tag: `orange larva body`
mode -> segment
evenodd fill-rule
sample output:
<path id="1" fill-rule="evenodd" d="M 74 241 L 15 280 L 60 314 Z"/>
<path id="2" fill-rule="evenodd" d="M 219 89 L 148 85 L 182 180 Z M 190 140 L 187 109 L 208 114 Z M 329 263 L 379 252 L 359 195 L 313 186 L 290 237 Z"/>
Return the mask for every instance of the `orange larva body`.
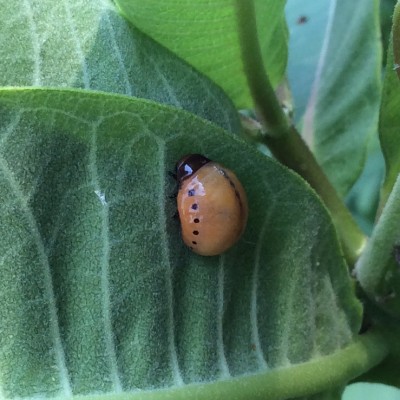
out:
<path id="1" fill-rule="evenodd" d="M 198 254 L 205 256 L 219 255 L 231 247 L 239 238 L 243 232 L 247 221 L 248 210 L 246 194 L 241 184 L 233 172 L 216 163 L 212 162 L 200 155 L 195 154 L 185 157 L 178 166 L 177 173 L 180 186 L 177 198 L 177 203 L 182 232 L 182 237 L 186 245 Z M 190 167 L 191 157 L 203 157 L 203 162 L 198 169 Z M 185 169 L 185 176 L 180 176 L 179 167 L 188 162 L 189 170 Z"/>

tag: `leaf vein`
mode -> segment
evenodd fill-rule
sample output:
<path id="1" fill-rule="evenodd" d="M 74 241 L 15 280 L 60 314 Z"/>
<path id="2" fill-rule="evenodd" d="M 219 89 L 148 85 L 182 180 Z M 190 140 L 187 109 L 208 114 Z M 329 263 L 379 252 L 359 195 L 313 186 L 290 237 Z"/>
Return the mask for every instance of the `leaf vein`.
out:
<path id="1" fill-rule="evenodd" d="M 80 61 L 82 68 L 82 77 L 85 90 L 86 89 L 90 89 L 90 81 L 88 65 L 87 66 L 85 55 L 82 49 L 79 39 L 80 35 L 79 35 L 69 6 L 70 2 L 65 1 L 63 2 L 66 14 L 67 21 L 70 25 L 72 34 L 71 35 L 72 39 L 75 41 L 76 53 Z"/>
<path id="2" fill-rule="evenodd" d="M 220 364 L 221 376 L 223 378 L 227 378 L 231 376 L 226 358 L 224 349 L 223 332 L 223 326 L 224 304 L 224 275 L 225 256 L 221 255 L 219 260 L 218 283 L 218 308 L 217 331 L 217 342 L 218 356 Z"/>
<path id="3" fill-rule="evenodd" d="M 28 22 L 30 30 L 30 35 L 32 43 L 33 55 L 33 63 L 34 61 L 33 70 L 33 75 L 32 84 L 35 86 L 41 86 L 41 79 L 40 72 L 41 68 L 40 61 L 41 60 L 40 55 L 39 37 L 36 29 L 36 25 L 34 19 L 33 11 L 30 4 L 29 0 L 24 0 L 24 8 L 27 13 Z"/>
<path id="4" fill-rule="evenodd" d="M 320 53 L 315 74 L 315 78 L 311 88 L 311 92 L 304 117 L 303 129 L 302 130 L 303 136 L 308 145 L 312 148 L 314 140 L 314 121 L 316 109 L 318 101 L 318 93 L 325 63 L 328 53 L 328 48 L 330 42 L 336 8 L 337 4 L 337 0 L 331 0 L 328 12 L 328 18 L 324 36 L 324 39 Z"/>
<path id="5" fill-rule="evenodd" d="M 0 149 L 4 147 L 7 141 L 10 136 L 15 130 L 19 124 L 22 117 L 22 111 L 21 111 L 16 114 L 14 119 L 8 123 L 7 129 L 6 129 L 5 133 L 1 136 L 0 143 Z"/>
<path id="6" fill-rule="evenodd" d="M 129 75 L 127 70 L 119 47 L 118 44 L 113 26 L 109 18 L 108 14 L 106 14 L 105 17 L 110 35 L 110 39 L 112 43 L 112 48 L 114 49 L 117 61 L 119 65 L 123 75 L 123 78 L 125 82 L 126 91 L 125 93 L 130 96 L 132 96 L 132 88 L 129 79 Z"/>
<path id="7" fill-rule="evenodd" d="M 105 200 L 99 199 L 102 205 L 101 212 L 102 221 L 101 222 L 101 234 L 104 245 L 104 253 L 101 262 L 101 274 L 102 302 L 104 321 L 105 326 L 104 330 L 106 341 L 107 353 L 110 358 L 111 378 L 116 392 L 122 392 L 122 386 L 119 377 L 114 340 L 112 334 L 111 308 L 110 301 L 109 267 L 110 255 L 109 221 L 109 205 Z M 96 194 L 103 193 L 100 188 L 100 185 L 97 166 L 97 127 L 93 127 L 92 132 L 92 138 L 90 150 L 89 168 L 92 176 L 92 180 Z"/>
<path id="8" fill-rule="evenodd" d="M 261 251 L 264 242 L 264 238 L 270 217 L 273 207 L 271 206 L 265 216 L 257 243 L 255 251 L 255 261 L 252 279 L 251 301 L 250 318 L 252 330 L 252 341 L 255 346 L 255 350 L 258 362 L 260 366 L 265 369 L 269 368 L 262 351 L 261 343 L 259 334 L 257 312 L 257 306 L 258 276 L 260 267 Z"/>
<path id="9" fill-rule="evenodd" d="M 162 244 L 161 249 L 163 253 L 163 257 L 166 261 L 167 264 L 166 269 L 166 278 L 167 302 L 169 314 L 168 317 L 168 324 L 167 328 L 168 336 L 169 350 L 171 357 L 171 366 L 174 376 L 175 385 L 180 386 L 184 384 L 179 365 L 175 340 L 174 317 L 174 310 L 173 306 L 174 302 L 174 296 L 172 280 L 172 270 L 170 260 L 169 248 L 166 225 L 167 227 L 167 219 L 165 206 L 164 202 L 166 197 L 165 189 L 165 185 L 160 185 L 164 190 L 159 190 L 160 196 L 159 200 L 160 206 L 160 226 L 164 227 L 161 231 L 161 238 Z M 160 176 L 163 180 L 166 172 L 166 164 L 165 143 L 159 143 L 160 158 Z"/>
<path id="10" fill-rule="evenodd" d="M 44 284 L 46 292 L 46 296 L 49 300 L 49 317 L 50 331 L 53 337 L 55 352 L 54 352 L 60 375 L 60 380 L 65 396 L 72 396 L 72 392 L 66 364 L 65 353 L 62 344 L 61 336 L 58 323 L 56 302 L 49 263 L 38 227 L 33 214 L 20 187 L 6 161 L 1 155 L 0 158 L 0 167 L 9 183 L 17 200 L 19 201 L 21 208 L 25 214 L 32 234 L 32 238 L 37 248 L 39 260 L 43 266 L 44 278 Z"/>

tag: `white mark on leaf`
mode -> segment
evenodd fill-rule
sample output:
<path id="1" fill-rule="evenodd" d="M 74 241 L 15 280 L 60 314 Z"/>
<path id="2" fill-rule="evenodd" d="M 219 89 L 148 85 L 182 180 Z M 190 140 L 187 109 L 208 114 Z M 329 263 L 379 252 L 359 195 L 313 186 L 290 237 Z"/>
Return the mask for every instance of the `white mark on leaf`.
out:
<path id="1" fill-rule="evenodd" d="M 107 202 L 105 197 L 105 193 L 99 190 L 96 190 L 94 191 L 95 193 L 98 197 L 103 206 L 107 206 Z"/>

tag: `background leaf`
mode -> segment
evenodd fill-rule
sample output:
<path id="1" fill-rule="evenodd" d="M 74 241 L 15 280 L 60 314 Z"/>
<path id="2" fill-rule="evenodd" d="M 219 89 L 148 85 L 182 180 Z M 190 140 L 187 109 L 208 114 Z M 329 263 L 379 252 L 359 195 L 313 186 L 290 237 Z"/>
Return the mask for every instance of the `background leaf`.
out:
<path id="1" fill-rule="evenodd" d="M 391 40 L 389 44 L 388 57 L 385 73 L 385 76 L 380 114 L 380 120 L 379 129 L 381 145 L 385 160 L 386 166 L 386 172 L 385 181 L 382 188 L 381 197 L 381 207 L 385 204 L 388 197 L 400 172 L 400 137 L 399 133 L 400 125 L 400 118 L 399 114 L 400 104 L 400 82 L 395 67 L 395 62 L 393 58 L 393 41 Z M 400 54 L 400 42 L 397 50 Z M 400 26 L 400 18 L 397 22 Z"/>
<path id="2" fill-rule="evenodd" d="M 380 197 L 380 193 L 384 179 L 385 171 L 385 163 L 380 144 L 379 135 L 373 135 L 368 145 L 368 154 L 364 169 L 362 173 L 346 197 L 346 203 L 360 226 L 367 235 L 371 235 L 373 228 L 375 224 Z M 383 53 L 382 65 L 386 67 L 387 55 L 387 51 L 392 28 L 393 10 L 397 0 L 380 0 L 380 19 L 382 39 Z"/>
<path id="3" fill-rule="evenodd" d="M 360 312 L 329 215 L 312 190 L 299 177 L 216 126 L 183 111 L 128 97 L 80 91 L 2 89 L 0 93 L 0 276 L 0 371 L 1 393 L 4 398 L 40 396 L 69 396 L 73 394 L 134 392 L 140 396 L 154 389 L 180 387 L 184 391 L 189 383 L 219 382 L 248 374 L 250 380 L 263 372 L 274 381 L 272 372 L 287 374 L 298 364 L 312 359 L 320 375 L 330 377 L 334 370 L 331 365 L 325 369 L 317 363 L 351 343 L 360 326 Z M 234 169 L 248 193 L 250 209 L 248 226 L 240 242 L 222 257 L 200 257 L 190 252 L 181 241 L 178 222 L 174 222 L 175 201 L 169 198 L 175 187 L 168 174 L 179 157 L 188 152 L 200 152 Z M 291 383 L 304 384 L 304 376 L 294 374 Z M 286 386 L 265 384 L 272 391 L 284 390 Z M 359 368 L 358 359 L 350 354 L 349 361 Z M 243 391 L 255 388 L 244 380 Z"/>
<path id="4" fill-rule="evenodd" d="M 364 384 L 358 383 L 349 386 L 344 393 L 343 400 L 353 400 L 357 399 L 370 400 L 374 400 L 378 398 L 381 400 L 400 400 L 400 390 L 393 387 L 380 384 Z"/>
<path id="5" fill-rule="evenodd" d="M 218 87 L 174 55 L 126 22 L 117 12 L 113 4 L 107 0 L 73 0 L 66 3 L 55 3 L 51 0 L 15 1 L 0 0 L 0 86 L 43 86 L 74 87 L 120 93 L 150 99 L 185 109 L 215 123 L 232 132 L 240 132 L 240 123 L 233 105 L 224 93 Z"/>
<path id="6" fill-rule="evenodd" d="M 302 119 L 302 135 L 313 150 L 319 162 L 339 193 L 343 196 L 347 193 L 364 167 L 368 138 L 377 131 L 378 109 L 380 98 L 381 51 L 378 1 L 362 0 L 355 3 L 342 0 L 324 0 L 317 3 L 310 0 L 300 2 L 289 0 L 286 8 L 290 33 L 290 55 L 288 65 L 289 82 L 293 91 L 297 121 Z"/>
<path id="7" fill-rule="evenodd" d="M 118 6 L 123 14 L 136 26 L 143 31 L 187 61 L 220 85 L 235 103 L 238 108 L 252 108 L 252 102 L 246 79 L 243 70 L 243 65 L 238 35 L 235 0 L 216 0 L 212 2 L 205 0 L 190 2 L 182 0 L 157 0 L 144 2 L 140 0 L 115 0 Z M 272 84 L 275 88 L 283 79 L 285 71 L 287 55 L 287 34 L 284 16 L 285 0 L 253 0 L 255 7 L 259 40 L 265 67 Z"/>
<path id="8" fill-rule="evenodd" d="M 379 135 L 374 135 L 371 139 L 368 146 L 368 155 L 363 172 L 355 183 L 346 197 L 346 203 L 356 220 L 358 224 L 367 235 L 370 236 L 374 228 L 376 220 L 377 211 L 380 199 L 380 191 L 385 173 L 385 164 L 379 142 Z"/>

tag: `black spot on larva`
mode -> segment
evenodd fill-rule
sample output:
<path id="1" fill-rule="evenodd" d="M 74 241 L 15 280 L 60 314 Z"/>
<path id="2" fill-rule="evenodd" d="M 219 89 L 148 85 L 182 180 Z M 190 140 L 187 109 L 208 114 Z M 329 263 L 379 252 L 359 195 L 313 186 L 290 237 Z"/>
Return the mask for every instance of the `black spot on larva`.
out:
<path id="1" fill-rule="evenodd" d="M 194 231 L 193 232 L 194 235 L 199 235 L 199 231 L 196 230 Z"/>
<path id="2" fill-rule="evenodd" d="M 194 245 L 197 245 L 197 242 L 196 241 L 192 241 L 193 246 Z"/>
<path id="3" fill-rule="evenodd" d="M 197 210 L 198 208 L 198 204 L 194 203 L 194 205 L 193 203 L 191 207 L 193 210 Z"/>
<path id="4" fill-rule="evenodd" d="M 198 223 L 201 221 L 197 218 L 195 218 L 194 221 L 194 223 Z"/>
<path id="5" fill-rule="evenodd" d="M 188 192 L 188 196 L 190 197 L 195 195 L 195 190 L 194 189 L 190 189 Z"/>

